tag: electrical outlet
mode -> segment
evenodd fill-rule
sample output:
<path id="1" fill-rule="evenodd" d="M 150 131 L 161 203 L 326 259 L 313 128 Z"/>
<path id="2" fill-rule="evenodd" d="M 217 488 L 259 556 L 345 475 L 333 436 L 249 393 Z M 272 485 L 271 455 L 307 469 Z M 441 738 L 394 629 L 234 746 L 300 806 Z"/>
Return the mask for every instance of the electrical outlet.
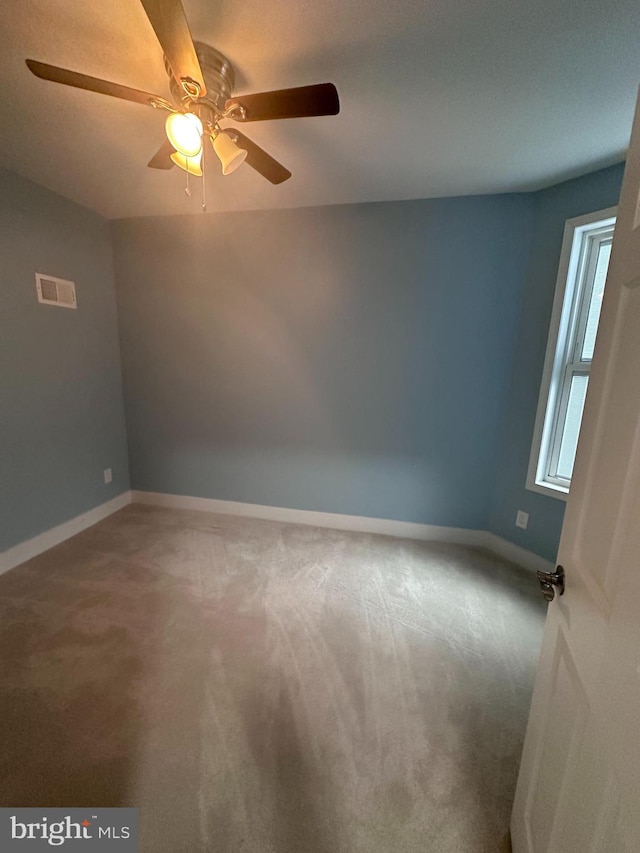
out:
<path id="1" fill-rule="evenodd" d="M 528 525 L 529 514 L 521 510 L 517 512 L 516 518 L 515 525 L 520 528 L 526 530 Z"/>
<path id="2" fill-rule="evenodd" d="M 111 468 L 108 468 L 103 471 L 104 477 L 104 484 L 108 484 L 112 482 L 112 472 Z"/>

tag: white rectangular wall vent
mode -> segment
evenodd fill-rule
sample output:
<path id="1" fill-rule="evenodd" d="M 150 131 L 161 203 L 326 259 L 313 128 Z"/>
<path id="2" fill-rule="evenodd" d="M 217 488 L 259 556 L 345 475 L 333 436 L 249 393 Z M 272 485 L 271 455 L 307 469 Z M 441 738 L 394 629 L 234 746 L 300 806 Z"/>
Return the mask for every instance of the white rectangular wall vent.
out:
<path id="1" fill-rule="evenodd" d="M 38 298 L 38 302 L 54 305 L 61 307 L 77 309 L 75 283 L 47 275 L 36 273 L 36 285 Z"/>

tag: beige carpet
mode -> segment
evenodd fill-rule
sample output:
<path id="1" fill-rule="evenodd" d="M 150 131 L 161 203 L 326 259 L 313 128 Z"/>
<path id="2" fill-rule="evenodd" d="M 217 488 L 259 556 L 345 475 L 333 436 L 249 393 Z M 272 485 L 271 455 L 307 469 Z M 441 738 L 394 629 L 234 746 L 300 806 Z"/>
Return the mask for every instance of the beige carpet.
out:
<path id="1" fill-rule="evenodd" d="M 139 806 L 144 853 L 403 853 L 496 853 L 507 849 L 506 833 L 544 615 L 544 606 L 532 574 L 473 549 L 134 505 L 0 578 L 0 614 L 2 665 L 0 806 Z"/>

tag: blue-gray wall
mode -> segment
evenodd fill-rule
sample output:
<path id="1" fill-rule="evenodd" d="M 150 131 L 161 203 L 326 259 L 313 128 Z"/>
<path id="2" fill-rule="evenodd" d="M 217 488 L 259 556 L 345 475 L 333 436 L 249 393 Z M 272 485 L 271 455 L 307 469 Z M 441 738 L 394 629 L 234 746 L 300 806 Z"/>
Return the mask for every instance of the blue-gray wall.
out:
<path id="1" fill-rule="evenodd" d="M 524 295 L 510 390 L 500 444 L 501 448 L 490 527 L 493 532 L 551 560 L 555 559 L 563 520 L 565 504 L 562 500 L 526 490 L 525 486 L 555 288 L 565 221 L 570 218 L 613 206 L 618 203 L 624 167 L 620 165 L 565 182 L 534 194 L 533 235 L 530 261 L 526 274 Z M 528 530 L 524 531 L 513 526 L 518 508 L 530 513 Z"/>
<path id="2" fill-rule="evenodd" d="M 531 196 L 499 196 L 272 211 L 123 220 L 112 224 L 132 482 L 137 489 L 473 528 L 487 527 L 500 451 L 499 440 L 514 353 L 531 232 Z"/>
<path id="3" fill-rule="evenodd" d="M 534 194 L 388 203 L 279 211 L 125 220 L 109 224 L 96 215 L 17 176 L 0 171 L 0 236 L 4 277 L 0 310 L 0 551 L 106 501 L 129 487 L 113 278 L 111 237 L 115 254 L 133 488 L 465 527 L 486 528 L 552 560 L 557 547 L 565 504 L 524 488 L 565 219 L 617 203 L 623 170 L 620 165 Z M 77 281 L 79 311 L 38 305 L 35 293 L 35 271 Z M 513 526 L 517 508 L 530 512 L 528 531 Z M 113 468 L 114 484 L 103 485 L 102 469 Z"/>
<path id="4" fill-rule="evenodd" d="M 0 255 L 2 259 L 0 313 L 0 551 L 86 511 L 128 489 L 129 483 L 109 223 L 91 212 L 39 186 L 0 169 Z M 37 303 L 35 272 L 46 273 L 77 282 L 78 310 L 69 310 Z M 113 484 L 103 485 L 103 468 L 113 468 Z"/>

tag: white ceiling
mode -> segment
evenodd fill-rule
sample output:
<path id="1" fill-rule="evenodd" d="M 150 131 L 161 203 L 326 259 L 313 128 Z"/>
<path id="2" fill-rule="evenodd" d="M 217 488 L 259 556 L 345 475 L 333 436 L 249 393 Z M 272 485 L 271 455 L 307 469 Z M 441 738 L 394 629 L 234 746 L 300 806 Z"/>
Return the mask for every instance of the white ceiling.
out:
<path id="1" fill-rule="evenodd" d="M 212 170 L 207 179 L 208 210 L 257 209 L 501 192 L 535 189 L 622 160 L 627 144 L 640 72 L 640 15 L 636 0 L 403 0 L 183 0 L 194 38 L 216 46 L 235 64 L 239 93 L 330 81 L 338 87 L 342 107 L 340 116 L 243 125 L 243 130 L 293 172 L 293 179 L 274 187 L 246 165 L 228 178 Z M 0 164 L 110 218 L 199 211 L 198 180 L 191 200 L 183 194 L 184 173 L 151 171 L 145 165 L 164 139 L 163 114 L 139 105 L 42 81 L 30 74 L 23 61 L 29 57 L 167 96 L 169 92 L 160 49 L 139 0 L 5 0 L 0 4 L 2 104 Z"/>

